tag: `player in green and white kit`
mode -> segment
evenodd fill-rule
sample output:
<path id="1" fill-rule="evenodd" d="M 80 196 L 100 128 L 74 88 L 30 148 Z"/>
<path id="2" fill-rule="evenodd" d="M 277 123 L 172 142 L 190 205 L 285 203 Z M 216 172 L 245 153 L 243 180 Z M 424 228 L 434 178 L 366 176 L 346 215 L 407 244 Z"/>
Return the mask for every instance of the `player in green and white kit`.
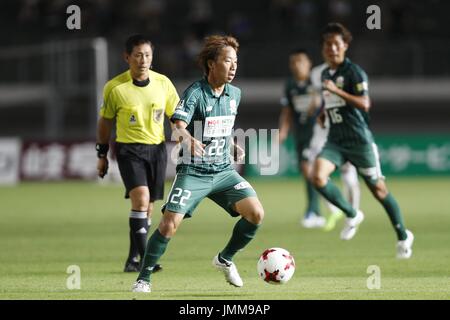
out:
<path id="1" fill-rule="evenodd" d="M 382 204 L 389 217 L 397 235 L 397 258 L 409 259 L 412 254 L 413 234 L 405 228 L 399 206 L 394 198 L 387 188 L 381 171 L 378 153 L 372 134 L 368 126 L 368 114 L 371 104 L 368 92 L 368 79 L 366 73 L 357 65 L 353 63 L 345 56 L 351 39 L 351 34 L 345 27 L 337 23 L 329 23 L 322 34 L 323 53 L 329 67 L 322 72 L 323 94 L 325 105 L 325 111 L 330 120 L 330 127 L 327 142 L 315 162 L 313 172 L 313 181 L 317 189 L 324 197 L 343 211 L 347 217 L 341 235 L 341 239 L 350 240 L 355 234 L 359 225 L 364 219 L 363 213 L 359 210 L 355 210 L 329 178 L 332 172 L 346 161 L 350 161 L 356 168 L 377 200 Z"/>
<path id="2" fill-rule="evenodd" d="M 355 210 L 359 209 L 360 203 L 360 187 L 357 170 L 351 163 L 347 161 L 339 169 L 342 183 L 343 191 L 346 197 L 352 205 Z M 329 120 L 326 116 L 323 124 L 315 123 L 312 136 L 308 150 L 307 155 L 312 167 L 315 160 L 325 144 L 328 136 L 329 126 Z M 324 231 L 329 231 L 333 230 L 338 220 L 342 219 L 344 215 L 339 209 L 329 202 L 327 200 L 327 204 L 331 212 L 331 213 L 327 218 L 326 224 L 323 228 Z M 326 62 L 312 68 L 310 78 L 313 86 L 319 93 L 322 90 L 321 75 L 323 71 L 327 66 Z"/>
<path id="3" fill-rule="evenodd" d="M 236 74 L 238 43 L 235 38 L 227 36 L 210 36 L 205 39 L 204 45 L 199 55 L 199 62 L 205 73 L 205 78 L 195 82 L 185 91 L 171 119 L 175 126 L 174 133 L 183 146 L 180 155 L 180 161 L 177 167 L 177 174 L 166 202 L 163 207 L 163 217 L 158 228 L 149 239 L 141 271 L 133 287 L 133 292 L 151 292 L 150 277 L 157 262 L 166 250 L 168 243 L 184 219 L 192 216 L 196 207 L 204 198 L 208 197 L 222 207 L 233 217 L 241 216 L 234 228 L 228 244 L 213 259 L 213 266 L 222 271 L 228 283 L 241 288 L 243 282 L 232 259 L 237 252 L 245 247 L 253 238 L 264 217 L 264 210 L 254 190 L 249 183 L 236 172 L 232 165 L 230 154 L 231 151 L 237 160 L 243 160 L 244 150 L 233 143 L 232 135 L 234 123 L 241 97 L 240 89 L 230 84 Z"/>
<path id="4" fill-rule="evenodd" d="M 284 94 L 281 103 L 282 107 L 279 120 L 279 141 L 281 145 L 286 139 L 291 128 L 291 124 L 293 124 L 293 132 L 298 161 L 300 165 L 300 170 L 303 175 L 305 181 L 307 198 L 307 206 L 301 223 L 306 228 L 314 228 L 323 227 L 326 221 L 320 212 L 319 195 L 310 181 L 310 174 L 312 167 L 309 157 L 309 147 L 317 117 L 317 111 L 320 106 L 320 97 L 317 90 L 314 89 L 310 79 L 310 74 L 312 63 L 306 51 L 302 49 L 296 49 L 289 54 L 289 65 L 292 76 L 287 81 L 284 88 Z"/>

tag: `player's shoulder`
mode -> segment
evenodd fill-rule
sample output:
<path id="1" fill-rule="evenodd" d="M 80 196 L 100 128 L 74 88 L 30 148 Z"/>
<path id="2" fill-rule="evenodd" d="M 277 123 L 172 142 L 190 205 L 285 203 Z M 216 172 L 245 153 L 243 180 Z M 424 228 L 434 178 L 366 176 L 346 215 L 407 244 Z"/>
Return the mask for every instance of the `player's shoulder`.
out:
<path id="1" fill-rule="evenodd" d="M 202 94 L 203 85 L 202 84 L 202 80 L 197 80 L 190 84 L 184 91 L 183 95 L 185 99 L 197 98 L 198 97 Z"/>
<path id="2" fill-rule="evenodd" d="M 367 78 L 367 75 L 365 71 L 360 65 L 349 60 L 348 61 L 348 69 L 351 74 L 355 76 L 362 76 L 366 78 Z"/>
<path id="3" fill-rule="evenodd" d="M 327 67 L 328 69 L 328 65 L 325 63 L 320 64 L 315 66 L 311 69 L 311 73 L 314 74 L 316 73 L 321 74 Z"/>
<path id="4" fill-rule="evenodd" d="M 126 71 L 116 76 L 107 82 L 104 87 L 104 93 L 107 95 L 116 88 L 120 87 L 122 85 L 127 83 L 131 81 L 131 77 L 129 71 Z"/>
<path id="5" fill-rule="evenodd" d="M 295 81 L 291 75 L 290 77 L 286 78 L 284 82 L 285 89 L 289 89 L 288 90 L 292 88 L 293 87 L 295 87 Z"/>
<path id="6" fill-rule="evenodd" d="M 227 84 L 228 88 L 228 91 L 231 96 L 240 97 L 241 95 L 241 89 L 238 87 L 231 84 Z"/>

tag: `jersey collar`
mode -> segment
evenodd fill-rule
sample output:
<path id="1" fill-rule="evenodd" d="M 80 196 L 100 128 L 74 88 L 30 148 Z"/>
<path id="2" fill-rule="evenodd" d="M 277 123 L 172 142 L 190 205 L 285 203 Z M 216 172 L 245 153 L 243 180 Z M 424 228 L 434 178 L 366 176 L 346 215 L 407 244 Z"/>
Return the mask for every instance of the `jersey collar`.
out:
<path id="1" fill-rule="evenodd" d="M 328 66 L 328 73 L 332 78 L 336 76 L 338 74 L 342 72 L 347 69 L 350 65 L 351 63 L 350 59 L 346 57 L 343 62 L 339 65 L 333 74 L 330 73 L 331 70 Z"/>
<path id="2" fill-rule="evenodd" d="M 205 76 L 202 80 L 202 86 L 204 91 L 212 98 L 219 98 L 214 93 Z M 226 83 L 223 90 L 222 95 L 225 95 L 229 96 L 229 85 L 230 84 Z"/>
<path id="3" fill-rule="evenodd" d="M 151 81 L 150 72 L 149 70 L 148 74 L 148 78 L 146 80 L 140 81 L 135 79 L 131 77 L 131 73 L 129 70 L 128 72 L 133 84 L 138 87 L 145 87 L 149 85 Z"/>

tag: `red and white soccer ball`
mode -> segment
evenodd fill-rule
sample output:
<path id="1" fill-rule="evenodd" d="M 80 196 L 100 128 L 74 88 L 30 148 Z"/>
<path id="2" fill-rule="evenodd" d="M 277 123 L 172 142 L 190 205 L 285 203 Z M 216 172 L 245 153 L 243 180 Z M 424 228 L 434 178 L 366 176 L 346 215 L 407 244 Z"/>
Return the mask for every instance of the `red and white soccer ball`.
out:
<path id="1" fill-rule="evenodd" d="M 293 256 L 286 250 L 282 248 L 271 248 L 264 251 L 261 256 L 257 264 L 257 270 L 260 277 L 266 282 L 272 284 L 284 284 L 289 281 L 292 277 L 295 271 L 295 262 Z"/>

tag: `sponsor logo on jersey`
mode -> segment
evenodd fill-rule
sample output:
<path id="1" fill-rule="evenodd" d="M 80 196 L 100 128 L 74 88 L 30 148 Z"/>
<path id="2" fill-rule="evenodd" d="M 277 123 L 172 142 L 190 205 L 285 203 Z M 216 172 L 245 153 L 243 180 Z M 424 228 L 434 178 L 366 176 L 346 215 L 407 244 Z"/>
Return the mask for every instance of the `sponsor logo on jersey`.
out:
<path id="1" fill-rule="evenodd" d="M 230 136 L 232 133 L 233 125 L 234 127 L 235 115 L 231 116 L 224 116 L 206 117 L 204 123 L 204 137 L 223 137 Z"/>
<path id="2" fill-rule="evenodd" d="M 213 108 L 212 106 L 207 106 L 206 108 L 206 112 L 211 112 Z"/>

